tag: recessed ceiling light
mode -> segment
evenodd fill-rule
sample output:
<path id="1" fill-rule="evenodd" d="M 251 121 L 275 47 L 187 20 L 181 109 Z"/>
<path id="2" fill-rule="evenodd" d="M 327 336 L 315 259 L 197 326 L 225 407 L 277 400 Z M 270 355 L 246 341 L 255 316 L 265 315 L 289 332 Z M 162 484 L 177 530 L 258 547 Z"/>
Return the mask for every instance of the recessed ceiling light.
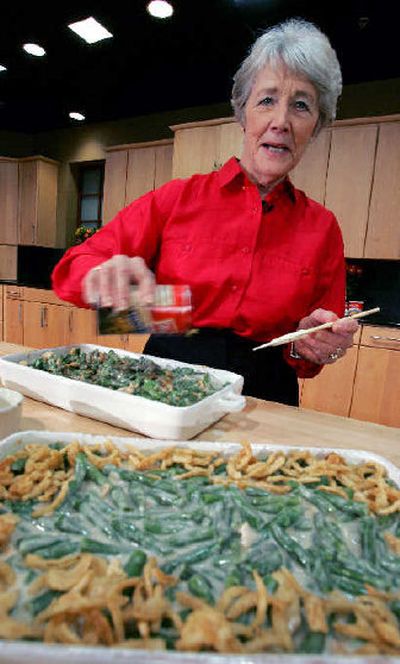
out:
<path id="1" fill-rule="evenodd" d="M 23 45 L 23 49 L 28 53 L 35 56 L 40 57 L 44 56 L 46 53 L 45 49 L 38 45 L 39 44 L 31 43 L 27 43 Z"/>
<path id="2" fill-rule="evenodd" d="M 0 64 L 0 72 L 8 70 L 6 69 L 8 68 Z"/>
<path id="3" fill-rule="evenodd" d="M 165 0 L 152 0 L 147 6 L 147 11 L 153 16 L 157 18 L 166 18 L 170 17 L 173 13 L 173 7 L 170 3 Z"/>
<path id="4" fill-rule="evenodd" d="M 89 44 L 95 43 L 101 40 L 113 37 L 113 35 L 97 21 L 92 17 L 87 18 L 87 19 L 69 24 L 68 27 L 76 33 Z"/>
<path id="5" fill-rule="evenodd" d="M 82 114 L 78 112 L 70 112 L 69 115 L 70 118 L 78 121 L 82 121 L 85 120 L 85 116 Z"/>

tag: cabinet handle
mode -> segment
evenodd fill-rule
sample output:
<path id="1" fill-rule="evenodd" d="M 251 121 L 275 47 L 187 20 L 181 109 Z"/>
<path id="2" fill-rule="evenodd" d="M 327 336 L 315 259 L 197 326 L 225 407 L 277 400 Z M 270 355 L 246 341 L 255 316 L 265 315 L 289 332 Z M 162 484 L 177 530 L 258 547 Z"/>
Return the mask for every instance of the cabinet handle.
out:
<path id="1" fill-rule="evenodd" d="M 72 309 L 69 313 L 68 324 L 70 334 L 73 330 L 73 313 Z"/>
<path id="2" fill-rule="evenodd" d="M 44 327 L 47 327 L 48 325 L 48 314 L 47 307 L 44 307 L 43 310 L 43 315 Z"/>
<path id="3" fill-rule="evenodd" d="M 377 335 L 370 335 L 370 339 L 372 339 L 375 341 L 382 341 L 395 342 L 400 343 L 400 338 L 395 338 Z"/>
<path id="4" fill-rule="evenodd" d="M 36 242 L 35 231 L 35 226 L 36 225 L 32 224 L 32 243 L 34 244 Z"/>
<path id="5" fill-rule="evenodd" d="M 43 307 L 41 307 L 40 312 L 40 327 L 43 328 L 44 326 L 44 322 Z"/>
<path id="6" fill-rule="evenodd" d="M 19 303 L 18 308 L 18 322 L 21 323 L 22 323 L 22 303 Z"/>

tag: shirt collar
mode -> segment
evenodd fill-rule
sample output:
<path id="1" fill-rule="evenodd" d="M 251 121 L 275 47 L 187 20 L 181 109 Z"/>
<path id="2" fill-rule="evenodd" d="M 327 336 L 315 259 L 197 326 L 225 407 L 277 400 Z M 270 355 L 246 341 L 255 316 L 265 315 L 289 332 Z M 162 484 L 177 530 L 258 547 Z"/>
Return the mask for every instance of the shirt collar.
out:
<path id="1" fill-rule="evenodd" d="M 244 186 L 242 185 L 255 186 L 250 181 L 245 173 L 242 169 L 239 161 L 236 157 L 232 157 L 224 164 L 218 172 L 219 183 L 221 188 L 231 185 L 236 186 Z M 264 198 L 267 202 L 272 203 L 283 197 L 287 197 L 294 204 L 296 201 L 296 190 L 287 176 L 283 181 L 276 185 Z"/>

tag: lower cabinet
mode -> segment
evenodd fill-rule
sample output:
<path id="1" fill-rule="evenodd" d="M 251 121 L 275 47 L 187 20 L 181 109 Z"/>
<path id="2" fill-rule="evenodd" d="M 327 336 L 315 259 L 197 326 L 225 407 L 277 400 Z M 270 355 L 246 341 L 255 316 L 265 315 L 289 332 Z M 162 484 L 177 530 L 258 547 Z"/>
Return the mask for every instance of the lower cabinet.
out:
<path id="1" fill-rule="evenodd" d="M 357 356 L 358 350 L 357 346 L 353 346 L 346 354 L 343 358 L 334 364 L 325 366 L 320 374 L 316 377 L 312 379 L 305 379 L 302 383 L 300 390 L 300 403 L 301 407 L 342 416 L 349 416 L 350 412 L 352 395 L 357 363 Z"/>
<path id="2" fill-rule="evenodd" d="M 0 309 L 0 330 L 3 340 L 10 343 L 20 344 L 36 348 L 46 348 L 74 344 L 94 344 L 122 349 L 137 353 L 141 353 L 148 337 L 146 334 L 99 335 L 97 330 L 96 313 L 91 310 L 75 307 L 60 300 L 49 290 L 8 286 L 2 286 L 0 292 L 4 291 Z"/>
<path id="3" fill-rule="evenodd" d="M 399 405 L 400 385 L 400 332 L 393 328 L 388 328 L 367 326 L 364 327 L 359 350 L 357 371 L 355 381 L 350 416 L 356 419 L 375 422 L 389 426 L 400 427 L 400 409 Z"/>
<path id="4" fill-rule="evenodd" d="M 357 344 L 351 348 L 343 358 L 333 365 L 327 365 L 315 379 L 300 380 L 300 406 L 314 410 L 400 428 L 400 410 L 399 405 L 400 383 L 400 332 L 395 328 L 376 326 L 364 326 Z"/>
<path id="5" fill-rule="evenodd" d="M 24 345 L 36 348 L 48 348 L 59 345 L 61 346 L 69 344 L 69 319 L 70 311 L 68 307 L 50 304 L 37 302 L 24 301 L 23 305 L 24 311 L 24 328 L 23 341 Z"/>

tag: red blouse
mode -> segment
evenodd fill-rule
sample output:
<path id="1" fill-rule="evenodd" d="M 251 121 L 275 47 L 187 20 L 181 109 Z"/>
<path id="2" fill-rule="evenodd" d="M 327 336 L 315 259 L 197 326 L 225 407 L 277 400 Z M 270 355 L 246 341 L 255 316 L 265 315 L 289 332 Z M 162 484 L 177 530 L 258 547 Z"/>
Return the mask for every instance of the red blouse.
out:
<path id="1" fill-rule="evenodd" d="M 193 296 L 193 325 L 199 327 L 230 328 L 239 335 L 263 342 L 297 328 L 299 320 L 320 306 L 343 316 L 345 296 L 345 273 L 342 236 L 334 215 L 322 206 L 308 198 L 287 180 L 279 184 L 267 195 L 263 204 L 256 186 L 249 181 L 237 160 L 233 157 L 219 171 L 169 182 L 157 190 L 144 195 L 119 212 L 114 219 L 83 244 L 69 249 L 53 271 L 53 287 L 58 296 L 79 306 L 88 306 L 82 301 L 81 282 L 87 271 L 115 254 L 140 255 L 155 273 L 157 284 L 177 283 L 190 284 Z M 290 359 L 285 346 L 285 357 L 301 377 L 316 375 L 320 369 L 316 364 Z"/>

